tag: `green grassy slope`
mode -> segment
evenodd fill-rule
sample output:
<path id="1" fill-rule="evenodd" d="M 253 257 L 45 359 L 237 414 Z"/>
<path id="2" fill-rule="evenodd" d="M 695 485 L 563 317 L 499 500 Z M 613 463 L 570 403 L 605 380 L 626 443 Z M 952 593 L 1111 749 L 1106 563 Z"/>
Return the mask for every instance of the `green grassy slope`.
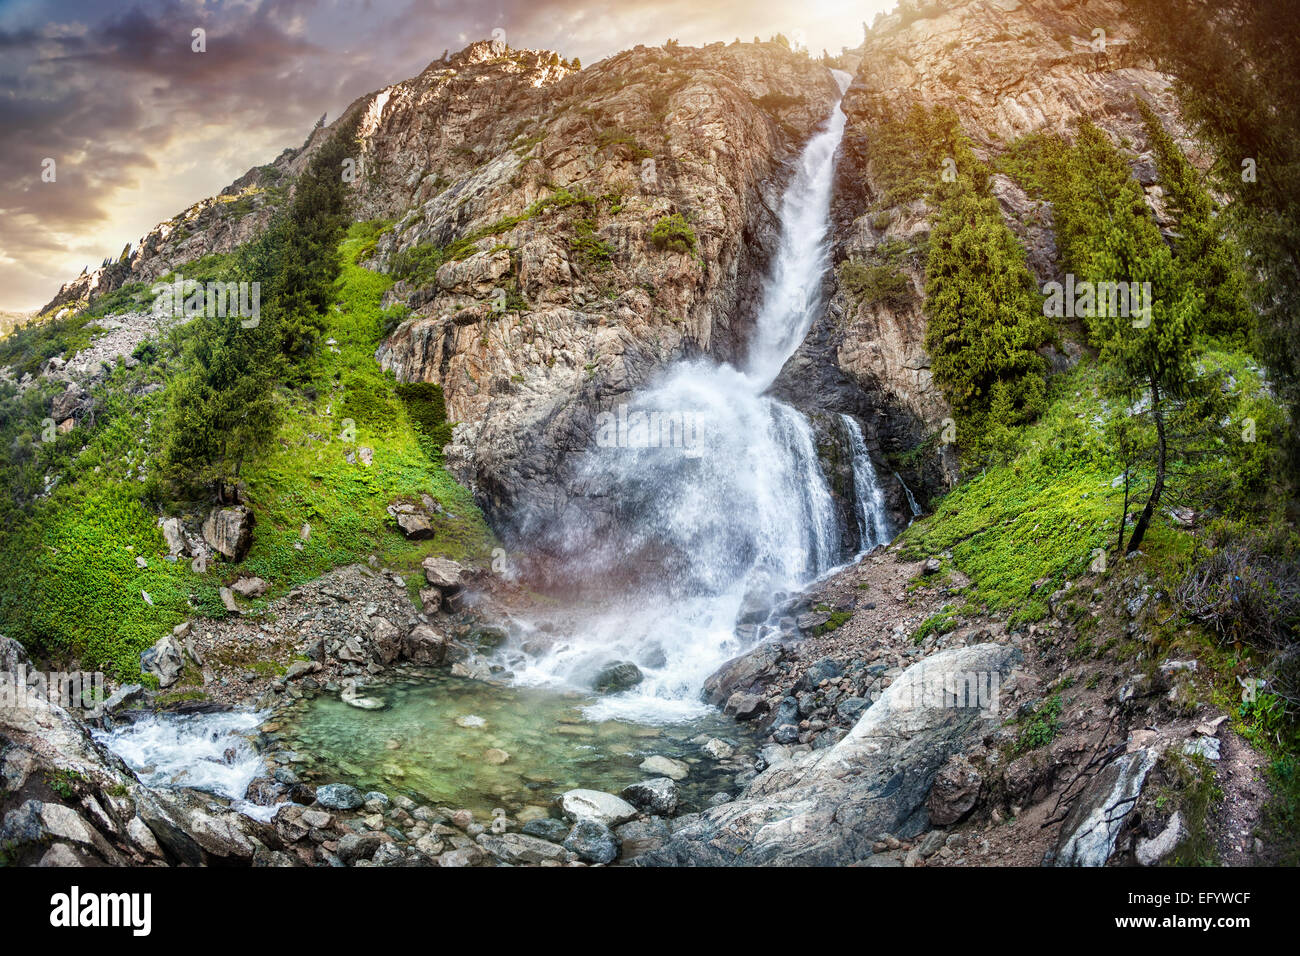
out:
<path id="1" fill-rule="evenodd" d="M 130 370 L 120 363 L 96 391 L 96 419 L 51 442 L 34 441 L 46 404 L 5 391 L 0 396 L 0 427 L 6 444 L 22 443 L 26 452 L 6 464 L 4 479 L 11 488 L 47 475 L 60 477 L 49 495 L 25 508 L 8 508 L 0 555 L 6 578 L 0 592 L 0 629 L 43 656 L 126 677 L 138 677 L 138 654 L 189 613 L 224 614 L 216 591 L 242 570 L 263 576 L 274 585 L 270 597 L 337 566 L 375 556 L 390 567 L 413 568 L 430 552 L 468 560 L 488 554 L 492 535 L 468 492 L 447 474 L 398 393 L 396 380 L 379 369 L 373 355 L 386 317 L 379 303 L 392 280 L 355 264 L 377 227 L 357 224 L 339 247 L 343 264 L 318 353 L 308 364 L 308 386 L 281 393 L 288 412 L 268 452 L 247 464 L 242 476 L 257 520 L 252 551 L 240 567 L 217 563 L 200 576 L 185 562 L 170 562 L 157 524 L 158 490 L 151 466 L 162 445 L 159 429 L 186 330 L 177 330 L 168 341 L 136 350 L 142 364 Z M 425 493 L 443 506 L 433 541 L 408 543 L 393 527 L 384 507 L 396 500 L 418 500 Z M 58 346 L 30 336 L 22 345 L 37 354 Z M 362 445 L 373 449 L 373 464 L 348 463 Z M 355 422 L 355 442 L 341 440 L 348 418 Z M 296 549 L 304 523 L 312 526 L 309 540 Z"/>

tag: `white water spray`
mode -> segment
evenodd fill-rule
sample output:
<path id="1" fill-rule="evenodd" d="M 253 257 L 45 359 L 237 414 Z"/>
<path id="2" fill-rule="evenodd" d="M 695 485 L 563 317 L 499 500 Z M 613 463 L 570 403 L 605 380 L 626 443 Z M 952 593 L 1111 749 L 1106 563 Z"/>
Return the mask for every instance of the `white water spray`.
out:
<path id="1" fill-rule="evenodd" d="M 111 731 L 93 731 L 95 739 L 122 758 L 145 784 L 155 787 L 198 789 L 230 799 L 235 808 L 251 816 L 267 819 L 279 808 L 255 806 L 243 800 L 250 781 L 264 772 L 263 761 L 246 736 L 255 730 L 265 716 L 261 713 L 231 711 L 219 713 L 183 716 L 153 715 Z"/>
<path id="2" fill-rule="evenodd" d="M 848 415 L 841 415 L 840 419 L 846 430 L 853 458 L 854 488 L 860 538 L 860 553 L 865 553 L 877 546 L 892 540 L 893 534 L 890 526 L 886 502 L 864 439 L 860 424 Z"/>
<path id="3" fill-rule="evenodd" d="M 820 464 L 812 428 L 802 413 L 764 394 L 802 341 L 820 308 L 822 280 L 829 266 L 828 220 L 836 153 L 846 118 L 838 104 L 825 128 L 807 143 L 781 205 L 778 247 L 743 370 L 703 360 L 678 362 L 628 404 L 627 421 L 692 421 L 692 442 L 683 446 L 626 442 L 589 450 L 579 470 L 586 494 L 606 500 L 617 518 L 617 536 L 601 538 L 573 531 L 569 554 L 581 555 L 587 579 L 618 575 L 617 594 L 542 653 L 518 654 L 510 661 L 519 682 L 587 688 L 602 666 L 616 660 L 633 660 L 645 676 L 637 687 L 606 697 L 588 709 L 588 717 L 658 721 L 688 719 L 706 711 L 698 696 L 705 677 L 756 638 L 736 636 L 736 621 L 742 610 L 769 606 L 834 568 L 844 555 L 832 494 Z M 836 71 L 842 90 L 850 77 Z"/>

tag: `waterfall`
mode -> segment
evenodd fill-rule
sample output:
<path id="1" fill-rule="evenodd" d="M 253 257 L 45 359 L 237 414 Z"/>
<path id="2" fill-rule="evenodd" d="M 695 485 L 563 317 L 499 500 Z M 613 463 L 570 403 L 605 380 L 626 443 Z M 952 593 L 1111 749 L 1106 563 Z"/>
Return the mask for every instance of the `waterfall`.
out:
<path id="1" fill-rule="evenodd" d="M 854 479 L 855 502 L 860 536 L 860 553 L 864 553 L 891 540 L 893 536 L 889 522 L 886 502 L 864 439 L 859 422 L 847 415 L 839 415 L 847 434 L 853 458 L 852 464 Z"/>
<path id="2" fill-rule="evenodd" d="M 584 452 L 577 468 L 584 496 L 614 512 L 614 529 L 564 528 L 569 560 L 587 588 L 612 581 L 605 598 L 553 638 L 554 627 L 530 634 L 508 660 L 518 682 L 586 688 L 601 667 L 617 659 L 635 662 L 645 677 L 640 684 L 588 707 L 588 717 L 659 721 L 692 718 L 706 709 L 698 697 L 706 676 L 756 638 L 738 636 L 736 623 L 743 609 L 770 605 L 836 567 L 844 553 L 832 494 L 820 462 L 812 428 L 803 414 L 765 394 L 787 359 L 801 343 L 818 311 L 822 280 L 829 265 L 829 210 L 836 152 L 846 123 L 838 103 L 828 122 L 805 146 L 781 204 L 778 249 L 764 285 L 750 348 L 742 369 L 701 359 L 677 362 L 624 405 L 599 416 L 595 446 Z M 835 71 L 842 90 L 850 77 Z"/>
<path id="3" fill-rule="evenodd" d="M 894 474 L 905 494 L 913 520 L 921 516 L 922 511 L 918 503 L 910 489 L 896 471 Z"/>

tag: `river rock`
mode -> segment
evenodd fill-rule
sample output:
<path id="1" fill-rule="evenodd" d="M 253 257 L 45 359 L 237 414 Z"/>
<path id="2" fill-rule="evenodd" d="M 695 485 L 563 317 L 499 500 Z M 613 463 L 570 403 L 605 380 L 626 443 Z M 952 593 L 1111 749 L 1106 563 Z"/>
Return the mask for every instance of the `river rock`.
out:
<path id="1" fill-rule="evenodd" d="M 495 649 L 505 643 L 509 637 L 509 633 L 506 628 L 498 625 L 487 624 L 474 627 L 469 634 L 469 641 L 481 651 L 486 652 Z"/>
<path id="2" fill-rule="evenodd" d="M 202 536 L 209 546 L 228 559 L 235 562 L 243 561 L 251 545 L 253 528 L 255 520 L 252 510 L 243 505 L 238 505 L 231 507 L 214 509 L 205 520 L 202 527 Z"/>
<path id="3" fill-rule="evenodd" d="M 444 663 L 447 649 L 447 638 L 428 625 L 417 625 L 408 632 L 403 641 L 403 655 L 413 663 L 436 666 Z"/>
<path id="4" fill-rule="evenodd" d="M 170 687 L 178 681 L 184 669 L 184 660 L 182 647 L 173 634 L 168 634 L 161 638 L 149 649 L 141 653 L 140 662 L 142 671 L 156 676 L 162 688 Z"/>
<path id="5" fill-rule="evenodd" d="M 576 822 L 563 844 L 564 848 L 574 852 L 584 862 L 596 864 L 606 864 L 611 862 L 618 856 L 618 841 L 608 826 L 594 819 L 584 818 Z"/>
<path id="6" fill-rule="evenodd" d="M 538 864 L 548 861 L 562 861 L 566 856 L 564 848 L 546 840 L 521 833 L 510 832 L 499 834 L 484 832 L 475 838 L 480 847 L 496 858 L 511 864 Z"/>
<path id="7" fill-rule="evenodd" d="M 362 859 L 370 859 L 384 841 L 384 837 L 375 832 L 350 832 L 339 838 L 337 854 L 345 863 L 353 864 Z"/>
<path id="8" fill-rule="evenodd" d="M 679 801 L 679 791 L 675 781 L 668 777 L 660 777 L 638 782 L 627 787 L 621 792 L 622 797 L 641 810 L 654 815 L 669 816 L 675 814 Z"/>
<path id="9" fill-rule="evenodd" d="M 231 585 L 231 590 L 236 594 L 247 599 L 259 597 L 265 594 L 270 587 L 269 583 L 259 577 L 242 577 Z"/>
<path id="10" fill-rule="evenodd" d="M 331 815 L 321 810 L 308 808 L 303 811 L 301 818 L 306 825 L 314 829 L 324 829 L 330 826 L 333 819 Z"/>
<path id="11" fill-rule="evenodd" d="M 375 653 L 375 657 L 378 662 L 385 665 L 393 663 L 403 651 L 405 642 L 401 631 L 391 622 L 385 618 L 377 616 L 371 619 L 371 627 L 370 640 Z"/>
<path id="12" fill-rule="evenodd" d="M 822 658 L 810 666 L 804 673 L 796 685 L 796 691 L 815 691 L 822 681 L 841 675 L 843 669 L 833 658 Z"/>
<path id="13" fill-rule="evenodd" d="M 316 801 L 319 806 L 331 810 L 354 810 L 364 805 L 364 796 L 358 789 L 349 785 L 336 783 L 319 786 L 316 791 Z"/>
<path id="14" fill-rule="evenodd" d="M 382 710 L 387 706 L 384 701 L 377 698 L 367 697 L 361 694 L 357 687 L 355 679 L 349 678 L 342 682 L 340 694 L 340 700 L 352 707 L 364 710 Z"/>
<path id="15" fill-rule="evenodd" d="M 732 756 L 734 752 L 734 746 L 718 738 L 714 738 L 707 741 L 701 748 L 705 754 L 716 760 L 724 760 Z"/>
<path id="16" fill-rule="evenodd" d="M 425 573 L 427 582 L 440 590 L 445 598 L 459 592 L 463 586 L 463 577 L 465 570 L 462 565 L 452 560 L 436 556 L 431 556 L 424 559 L 421 565 Z"/>
<path id="17" fill-rule="evenodd" d="M 767 724 L 768 733 L 773 733 L 781 726 L 789 724 L 797 725 L 800 718 L 800 707 L 796 698 L 792 696 L 787 696 L 781 699 Z"/>
<path id="18" fill-rule="evenodd" d="M 729 697 L 724 708 L 724 712 L 733 716 L 739 721 L 746 721 L 755 719 L 767 711 L 769 707 L 767 699 L 756 694 L 750 693 L 736 692 Z"/>
<path id="19" fill-rule="evenodd" d="M 704 682 L 703 693 L 705 700 L 720 707 L 736 692 L 748 692 L 770 681 L 774 675 L 776 666 L 784 655 L 781 648 L 774 644 L 763 644 L 723 665 Z"/>
<path id="20" fill-rule="evenodd" d="M 301 679 L 309 674 L 318 672 L 321 668 L 319 662 L 298 660 L 290 663 L 284 675 L 284 680 L 289 681 L 293 681 Z"/>
<path id="21" fill-rule="evenodd" d="M 672 831 L 668 823 L 659 817 L 652 816 L 647 819 L 633 820 L 614 829 L 614 834 L 620 842 L 620 857 L 625 862 L 661 847 L 670 838 Z"/>
<path id="22" fill-rule="evenodd" d="M 592 688 L 599 693 L 616 693 L 630 688 L 640 683 L 643 679 L 643 675 L 637 664 L 627 661 L 616 661 L 608 664 L 601 668 L 593 681 Z"/>
<path id="23" fill-rule="evenodd" d="M 521 831 L 525 834 L 554 843 L 561 844 L 567 837 L 571 827 L 561 821 L 550 817 L 529 820 L 522 826 Z"/>
<path id="24" fill-rule="evenodd" d="M 685 819 L 663 846 L 636 859 L 633 865 L 760 865 L 765 864 L 838 865 L 869 860 L 878 834 L 891 831 L 904 840 L 917 836 L 930 827 L 925 803 L 935 775 L 951 755 L 962 751 L 1000 726 L 1002 719 L 995 706 L 926 706 L 928 688 L 951 686 L 960 674 L 998 674 L 1001 694 L 1011 690 L 1013 666 L 1021 659 L 1017 649 L 992 643 L 943 650 L 907 668 L 865 713 L 844 739 L 827 749 L 804 753 L 791 760 L 771 765 L 749 784 L 741 797 Z"/>
<path id="25" fill-rule="evenodd" d="M 251 780 L 244 795 L 244 799 L 255 805 L 262 806 L 273 806 L 282 801 L 285 794 L 285 788 L 276 781 L 268 777 L 259 777 Z"/>
<path id="26" fill-rule="evenodd" d="M 563 794 L 560 799 L 560 806 L 564 814 L 572 820 L 593 819 L 609 827 L 618 825 L 634 818 L 637 814 L 637 809 L 625 800 L 608 793 L 586 789 L 574 789 Z"/>
<path id="27" fill-rule="evenodd" d="M 638 767 L 643 772 L 664 776 L 676 781 L 683 779 L 688 775 L 690 770 L 689 765 L 681 761 L 661 755 L 653 755 L 644 760 Z"/>
<path id="28" fill-rule="evenodd" d="M 143 695 L 144 689 L 142 684 L 129 684 L 121 686 L 110 695 L 103 703 L 100 709 L 103 714 L 112 714 L 139 700 Z"/>
<path id="29" fill-rule="evenodd" d="M 373 865 L 383 867 L 403 866 L 406 862 L 406 858 L 401 849 L 394 842 L 383 842 L 376 850 L 371 860 Z M 362 457 L 363 463 L 369 464 L 368 460 Z M 394 830 L 389 836 L 399 832 Z"/>

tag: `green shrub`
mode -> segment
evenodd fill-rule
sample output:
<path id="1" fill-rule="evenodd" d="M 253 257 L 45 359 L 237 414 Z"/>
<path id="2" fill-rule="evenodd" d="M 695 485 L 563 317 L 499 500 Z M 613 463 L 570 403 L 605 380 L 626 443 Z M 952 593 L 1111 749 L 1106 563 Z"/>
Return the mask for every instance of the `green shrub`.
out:
<path id="1" fill-rule="evenodd" d="M 840 287 L 851 296 L 857 305 L 881 303 L 896 311 L 906 308 L 916 302 L 916 295 L 910 277 L 897 266 L 885 263 L 874 263 L 851 257 L 840 264 L 838 275 Z"/>
<path id="2" fill-rule="evenodd" d="M 642 145 L 634 136 L 619 128 L 613 127 L 601 131 L 596 138 L 596 145 L 599 150 L 611 147 L 624 147 L 634 161 L 638 161 L 653 156 L 652 151 Z"/>
<path id="3" fill-rule="evenodd" d="M 649 237 L 651 242 L 656 248 L 690 255 L 696 250 L 697 240 L 693 229 L 680 213 L 663 216 L 652 227 Z"/>
<path id="4" fill-rule="evenodd" d="M 590 219 L 580 219 L 575 225 L 576 234 L 570 241 L 570 246 L 581 263 L 590 268 L 600 270 L 610 266 L 613 250 L 609 243 L 596 234 L 594 222 Z"/>
<path id="5" fill-rule="evenodd" d="M 1060 729 L 1060 717 L 1063 707 L 1061 696 L 1058 692 L 1039 704 L 1033 713 L 1022 727 L 1014 746 L 1014 752 L 1020 754 L 1046 746 L 1055 739 Z"/>
<path id="6" fill-rule="evenodd" d="M 442 447 L 451 441 L 453 426 L 447 421 L 445 403 L 441 387 L 435 383 L 425 382 L 399 383 L 395 388 L 398 396 L 404 403 L 412 422 L 419 431 L 421 445 L 432 458 L 440 455 Z"/>
<path id="7" fill-rule="evenodd" d="M 946 605 L 937 612 L 929 617 L 913 631 L 911 637 L 914 644 L 921 645 L 929 636 L 936 636 L 948 633 L 955 629 L 957 625 L 957 610 Z"/>

